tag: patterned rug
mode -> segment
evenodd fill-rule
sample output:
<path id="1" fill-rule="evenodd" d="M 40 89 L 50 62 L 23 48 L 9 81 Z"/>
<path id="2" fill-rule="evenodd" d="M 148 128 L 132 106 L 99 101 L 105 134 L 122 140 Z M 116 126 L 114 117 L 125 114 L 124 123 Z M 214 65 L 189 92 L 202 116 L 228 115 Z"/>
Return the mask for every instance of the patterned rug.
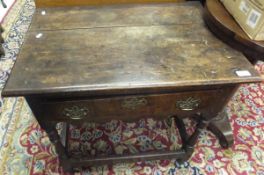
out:
<path id="1" fill-rule="evenodd" d="M 235 144 L 229 149 L 222 149 L 214 135 L 206 130 L 203 131 L 195 148 L 195 152 L 189 161 L 179 165 L 175 160 L 151 161 L 132 163 L 122 163 L 111 166 L 86 167 L 80 174 L 88 175 L 93 174 L 117 174 L 121 175 L 144 174 L 155 175 L 168 174 L 197 175 L 204 174 L 211 175 L 215 174 L 224 175 L 264 175 L 264 83 L 257 84 L 242 85 L 230 102 L 226 110 L 229 116 L 235 137 Z M 23 98 L 5 98 L 1 104 L 0 131 L 0 172 L 5 175 L 14 174 L 28 175 L 61 174 L 65 174 L 59 166 L 57 155 L 45 132 L 39 126 Z M 102 154 L 116 154 L 142 152 L 153 150 L 168 149 L 177 149 L 179 146 L 178 133 L 171 121 L 156 121 L 150 118 L 133 123 L 125 123 L 121 121 L 112 121 L 108 123 L 100 125 L 91 123 L 80 126 L 71 126 L 69 136 L 70 142 L 68 146 L 73 152 L 80 151 L 93 155 Z M 21 10 L 17 11 L 17 17 L 11 18 L 4 26 L 6 29 L 5 38 L 6 42 L 4 46 L 7 55 L 0 60 L 0 88 L 2 89 L 6 81 L 12 67 L 29 25 L 35 8 L 32 0 L 24 0 L 20 5 Z M 264 76 L 264 62 L 259 62 L 255 68 Z M 186 125 L 191 125 L 191 121 L 186 121 Z"/>

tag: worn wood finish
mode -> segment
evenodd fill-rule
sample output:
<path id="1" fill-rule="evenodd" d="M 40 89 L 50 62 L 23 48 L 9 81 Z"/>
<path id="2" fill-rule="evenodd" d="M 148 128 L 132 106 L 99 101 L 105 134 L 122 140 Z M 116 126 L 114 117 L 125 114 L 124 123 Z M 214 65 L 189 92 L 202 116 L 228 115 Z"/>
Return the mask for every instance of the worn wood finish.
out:
<path id="1" fill-rule="evenodd" d="M 4 55 L 4 50 L 2 46 L 3 42 L 4 44 L 4 38 L 3 40 L 2 34 L 4 31 L 4 30 L 0 24 L 0 57 Z"/>
<path id="2" fill-rule="evenodd" d="M 127 122 L 136 121 L 143 117 L 151 117 L 163 120 L 164 116 L 169 116 L 177 114 L 177 116 L 182 118 L 186 117 L 190 117 L 200 112 L 205 117 L 209 118 L 212 116 L 216 116 L 222 108 L 223 104 L 225 104 L 225 100 L 233 90 L 235 88 L 229 87 L 224 89 L 200 91 L 182 92 L 169 94 L 128 96 L 81 100 L 75 99 L 66 100 L 68 99 L 58 100 L 48 100 L 43 102 L 39 102 L 39 110 L 38 117 L 46 120 L 69 121 L 78 123 L 85 122 L 97 122 L 97 123 L 109 121 L 113 119 L 125 121 Z M 218 103 L 214 105 L 215 99 L 218 99 Z"/>
<path id="3" fill-rule="evenodd" d="M 117 89 L 127 90 L 131 93 L 142 92 L 146 93 L 157 87 L 161 90 L 170 87 L 179 87 L 203 85 L 216 85 L 260 81 L 259 77 L 254 69 L 239 52 L 235 51 L 216 39 L 204 26 L 201 16 L 201 7 L 197 2 L 177 5 L 169 4 L 156 5 L 157 12 L 150 16 L 148 14 L 154 6 L 150 5 L 140 6 L 119 6 L 106 8 L 100 17 L 94 18 L 94 11 L 89 8 L 79 14 L 79 8 L 63 8 L 59 13 L 48 11 L 45 21 L 38 12 L 24 43 L 15 66 L 3 92 L 4 96 L 42 94 L 56 93 L 59 97 L 69 93 L 75 93 L 81 91 L 101 95 Z M 234 72 L 239 69 L 251 71 L 252 77 L 238 77 Z M 71 20 L 62 23 L 56 18 L 65 19 L 71 14 Z M 132 14 L 142 14 L 133 19 Z M 73 29 L 73 20 L 77 28 Z M 37 38 L 40 32 L 43 37 Z M 84 20 L 96 22 L 82 22 Z M 173 18 L 182 20 L 172 20 Z"/>
<path id="4" fill-rule="evenodd" d="M 26 98 L 29 104 L 37 118 L 41 126 L 48 134 L 52 143 L 55 145 L 56 150 L 59 155 L 60 163 L 63 168 L 65 172 L 71 172 L 79 168 L 92 165 L 97 166 L 105 164 L 111 164 L 125 162 L 123 161 L 130 162 L 136 161 L 157 160 L 172 159 L 172 158 L 176 159 L 179 163 L 188 160 L 192 154 L 195 145 L 198 139 L 198 137 L 202 129 L 204 129 L 209 125 L 210 121 L 203 117 L 201 113 L 192 116 L 200 117 L 194 133 L 192 135 L 188 135 L 185 128 L 184 124 L 181 118 L 176 115 L 171 117 L 175 119 L 174 120 L 176 125 L 179 129 L 182 142 L 182 147 L 180 150 L 166 151 L 167 150 L 161 151 L 125 155 L 98 156 L 92 156 L 72 155 L 68 154 L 60 140 L 58 133 L 56 131 L 56 123 L 51 121 L 50 119 L 45 119 L 41 118 L 37 111 L 39 110 L 34 110 L 39 107 L 34 99 Z"/>
<path id="5" fill-rule="evenodd" d="M 82 162 L 79 161 L 80 157 L 74 157 L 69 159 L 69 161 L 72 165 L 74 167 L 80 167 L 95 166 L 104 165 L 106 164 L 111 165 L 116 163 L 133 162 L 143 161 L 150 160 L 158 160 L 175 159 L 179 159 L 183 158 L 186 154 L 187 153 L 183 150 L 176 150 L 174 151 L 163 151 L 157 152 L 139 153 L 132 155 L 116 155 L 108 156 L 84 157 L 82 158 Z"/>
<path id="6" fill-rule="evenodd" d="M 197 16 L 201 16 L 201 9 L 200 5 L 196 3 L 192 6 L 188 5 L 191 3 L 181 3 L 175 7 L 175 3 L 167 3 L 163 4 L 150 4 L 146 5 L 142 4 L 126 5 L 119 5 L 92 7 L 80 7 L 80 6 L 68 8 L 63 7 L 53 8 L 41 8 L 37 9 L 31 25 L 30 27 L 30 31 L 35 31 L 39 32 L 45 30 L 79 29 L 90 29 L 95 30 L 98 28 L 131 27 L 137 27 L 141 26 L 145 27 L 158 26 L 178 25 L 195 23 L 203 23 L 203 20 Z M 177 11 L 178 15 L 173 14 Z M 44 11 L 46 15 L 42 15 Z M 194 20 L 194 18 L 198 20 Z"/>
<path id="7" fill-rule="evenodd" d="M 231 146 L 232 142 L 230 135 L 231 127 L 221 112 L 239 84 L 262 81 L 261 77 L 242 54 L 232 49 L 217 39 L 208 31 L 203 22 L 201 5 L 197 2 L 182 4 L 128 5 L 101 7 L 81 7 L 39 8 L 36 12 L 35 16 L 11 75 L 3 91 L 3 96 L 24 96 L 42 128 L 46 130 L 58 153 L 62 165 L 65 170 L 69 171 L 76 166 L 84 166 L 88 164 L 107 163 L 155 159 L 175 158 L 179 161 L 187 160 L 191 156 L 196 142 L 202 129 L 208 128 L 215 133 L 223 147 Z M 61 121 L 69 123 L 96 122 L 105 122 L 115 118 L 125 121 L 134 121 L 144 117 L 154 117 L 160 120 L 175 116 L 175 124 L 179 129 L 180 135 L 183 142 L 182 149 L 170 152 L 163 152 L 107 157 L 71 157 L 61 142 L 55 129 L 55 123 Z M 195 131 L 192 135 L 188 135 L 182 120 L 185 117 L 191 117 L 198 122 Z M 236 70 L 248 70 L 252 76 L 240 77 L 235 74 Z"/>
<path id="8" fill-rule="evenodd" d="M 35 0 L 35 3 L 37 8 L 46 7 L 53 7 L 72 6 L 88 6 L 101 5 L 120 4 L 124 4 L 141 3 L 139 4 L 146 3 L 156 3 L 175 2 L 183 2 L 186 0 L 73 0 Z"/>
<path id="9" fill-rule="evenodd" d="M 222 40 L 228 44 L 232 47 L 240 51 L 245 54 L 245 55 L 252 63 L 256 63 L 258 59 L 259 60 L 264 60 L 264 41 L 255 41 L 250 39 L 242 29 L 236 22 L 234 18 L 232 17 L 221 3 L 219 0 L 208 0 L 206 1 L 204 17 L 205 21 L 209 28 L 218 38 Z"/>

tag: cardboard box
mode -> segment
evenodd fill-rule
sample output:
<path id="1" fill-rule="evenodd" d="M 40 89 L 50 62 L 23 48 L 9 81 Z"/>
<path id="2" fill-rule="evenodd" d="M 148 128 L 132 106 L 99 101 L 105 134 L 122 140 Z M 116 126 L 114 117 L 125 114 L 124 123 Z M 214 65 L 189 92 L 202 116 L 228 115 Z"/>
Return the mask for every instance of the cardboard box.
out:
<path id="1" fill-rule="evenodd" d="M 254 40 L 264 40 L 264 0 L 221 0 L 221 1 L 230 13 L 249 37 Z"/>

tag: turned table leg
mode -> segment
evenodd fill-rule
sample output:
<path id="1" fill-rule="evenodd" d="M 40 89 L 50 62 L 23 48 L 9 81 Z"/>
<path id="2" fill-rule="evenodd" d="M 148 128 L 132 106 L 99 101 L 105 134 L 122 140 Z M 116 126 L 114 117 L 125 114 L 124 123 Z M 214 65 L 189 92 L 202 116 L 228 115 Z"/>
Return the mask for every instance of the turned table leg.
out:
<path id="1" fill-rule="evenodd" d="M 195 130 L 193 134 L 189 136 L 186 131 L 186 129 L 183 120 L 177 117 L 174 117 L 176 125 L 179 131 L 180 136 L 182 141 L 182 149 L 185 150 L 186 153 L 184 157 L 180 159 L 176 159 L 180 162 L 187 161 L 191 156 L 194 150 L 194 147 L 202 130 L 206 128 L 210 122 L 201 116 L 200 116 L 198 120 L 197 119 L 197 124 Z"/>
<path id="2" fill-rule="evenodd" d="M 57 122 L 53 121 L 49 121 L 38 117 L 41 115 L 42 110 L 40 110 L 41 108 L 41 106 L 39 106 L 39 101 L 33 98 L 29 98 L 29 96 L 26 100 L 32 111 L 42 129 L 45 130 L 52 144 L 54 144 L 55 148 L 59 158 L 60 164 L 64 171 L 67 172 L 72 172 L 73 170 L 72 164 L 69 160 L 66 149 L 67 144 L 64 145 L 66 146 L 63 146 L 61 137 L 60 136 L 56 128 Z M 66 125 L 68 125 L 67 122 Z"/>
<path id="3" fill-rule="evenodd" d="M 211 121 L 208 127 L 208 129 L 212 132 L 218 137 L 220 145 L 224 148 L 227 148 L 233 145 L 234 140 L 233 135 L 232 129 L 230 123 L 228 119 L 227 114 L 225 111 L 222 111 L 217 117 L 212 120 Z"/>
<path id="4" fill-rule="evenodd" d="M 118 162 L 132 161 L 153 160 L 158 160 L 175 158 L 179 162 L 187 161 L 191 156 L 194 150 L 194 147 L 202 130 L 207 128 L 211 130 L 220 140 L 220 144 L 225 148 L 231 145 L 233 140 L 231 128 L 228 121 L 227 116 L 224 112 L 220 113 L 217 117 L 205 117 L 209 115 L 198 114 L 194 118 L 197 122 L 194 133 L 190 135 L 186 132 L 186 128 L 182 119 L 176 116 L 172 116 L 179 131 L 182 142 L 182 149 L 171 151 L 159 151 L 146 153 L 142 153 L 127 155 L 98 156 L 84 157 L 80 157 L 68 156 L 66 148 L 63 144 L 56 128 L 57 122 L 52 121 L 48 121 L 43 118 L 39 117 L 42 111 L 39 101 L 31 98 L 27 98 L 27 101 L 38 121 L 40 125 L 47 133 L 51 141 L 54 145 L 60 161 L 60 164 L 65 172 L 72 172 L 77 170 L 73 168 L 79 168 L 83 166 L 105 164 L 113 163 Z"/>
<path id="5" fill-rule="evenodd" d="M 66 153 L 66 149 L 65 148 L 61 142 L 61 139 L 57 131 L 56 126 L 56 122 L 53 122 L 39 121 L 40 126 L 46 131 L 48 135 L 50 140 L 54 145 L 59 158 L 61 167 L 62 167 L 65 172 L 72 172 L 73 170 L 73 168 Z"/>
<path id="6" fill-rule="evenodd" d="M 182 119 L 175 117 L 174 117 L 176 125 L 179 131 L 182 142 L 182 149 L 184 149 L 186 153 L 184 157 L 182 159 L 178 159 L 179 162 L 182 162 L 188 160 L 192 154 L 194 150 L 194 146 L 198 140 L 198 138 L 202 130 L 206 128 L 213 132 L 217 137 L 219 140 L 220 145 L 224 148 L 228 148 L 228 147 L 232 146 L 234 140 L 233 135 L 232 129 L 229 122 L 227 115 L 225 111 L 222 111 L 217 117 L 210 119 L 203 118 L 202 116 L 197 116 L 196 118 L 197 124 L 195 130 L 193 134 L 189 136 L 187 133 Z"/>

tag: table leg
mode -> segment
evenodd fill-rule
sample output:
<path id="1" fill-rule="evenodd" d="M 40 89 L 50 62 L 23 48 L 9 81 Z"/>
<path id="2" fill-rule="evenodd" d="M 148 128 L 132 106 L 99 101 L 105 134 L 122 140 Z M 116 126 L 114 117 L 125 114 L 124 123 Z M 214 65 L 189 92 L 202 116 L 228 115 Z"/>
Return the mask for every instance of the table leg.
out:
<path id="1" fill-rule="evenodd" d="M 211 121 L 208 127 L 208 129 L 216 135 L 216 137 L 218 137 L 220 145 L 224 148 L 227 148 L 233 145 L 234 140 L 233 135 L 232 129 L 230 125 L 230 123 L 228 119 L 227 114 L 225 111 L 222 111 L 217 117 L 212 120 Z"/>
<path id="2" fill-rule="evenodd" d="M 179 131 L 182 142 L 182 149 L 185 150 L 186 153 L 184 157 L 180 159 L 176 159 L 180 162 L 187 161 L 191 156 L 194 150 L 194 145 L 195 145 L 202 130 L 208 127 L 209 121 L 200 116 L 197 122 L 198 122 L 195 129 L 194 133 L 190 136 L 187 134 L 185 126 L 182 119 L 175 117 L 175 122 L 177 127 Z"/>
<path id="3" fill-rule="evenodd" d="M 60 136 L 59 135 L 56 129 L 56 122 L 53 122 L 39 121 L 40 126 L 46 131 L 48 135 L 50 140 L 54 145 L 60 161 L 61 166 L 65 172 L 72 172 L 73 170 L 73 168 L 66 153 L 66 149 L 65 148 L 61 142 Z"/>
<path id="4" fill-rule="evenodd" d="M 56 128 L 57 122 L 53 121 L 44 120 L 44 119 L 37 117 L 41 115 L 42 110 L 40 110 L 41 108 L 42 107 L 38 104 L 40 103 L 37 99 L 31 98 L 26 98 L 26 100 L 42 129 L 46 131 L 50 140 L 55 147 L 57 153 L 59 158 L 60 164 L 64 171 L 67 172 L 71 172 L 73 171 L 73 167 L 71 162 L 69 160 L 66 149 L 67 144 L 64 145 L 63 147 L 62 140 L 60 137 Z M 68 125 L 67 122 L 66 125 Z"/>
<path id="5" fill-rule="evenodd" d="M 191 156 L 194 150 L 194 146 L 196 143 L 200 134 L 203 129 L 207 128 L 213 132 L 219 139 L 220 143 L 223 147 L 227 147 L 231 145 L 233 141 L 232 131 L 227 117 L 226 113 L 223 112 L 216 117 L 212 118 L 207 118 L 200 114 L 194 117 L 197 121 L 195 131 L 192 135 L 188 135 L 184 124 L 182 119 L 177 117 L 178 116 L 173 116 L 176 125 L 179 131 L 182 141 L 182 149 L 173 151 L 166 151 L 156 152 L 142 153 L 131 155 L 124 155 L 88 157 L 69 157 L 66 150 L 61 141 L 60 137 L 56 128 L 56 122 L 48 121 L 36 117 L 40 125 L 47 133 L 51 141 L 54 145 L 60 161 L 61 166 L 65 172 L 73 172 L 76 168 L 84 166 L 92 165 L 107 164 L 116 162 L 133 161 L 151 160 L 164 159 L 168 159 L 175 158 L 178 162 L 182 162 L 188 160 Z M 38 102 L 33 99 L 27 98 L 27 100 L 35 116 L 40 116 L 40 106 L 38 106 Z"/>

